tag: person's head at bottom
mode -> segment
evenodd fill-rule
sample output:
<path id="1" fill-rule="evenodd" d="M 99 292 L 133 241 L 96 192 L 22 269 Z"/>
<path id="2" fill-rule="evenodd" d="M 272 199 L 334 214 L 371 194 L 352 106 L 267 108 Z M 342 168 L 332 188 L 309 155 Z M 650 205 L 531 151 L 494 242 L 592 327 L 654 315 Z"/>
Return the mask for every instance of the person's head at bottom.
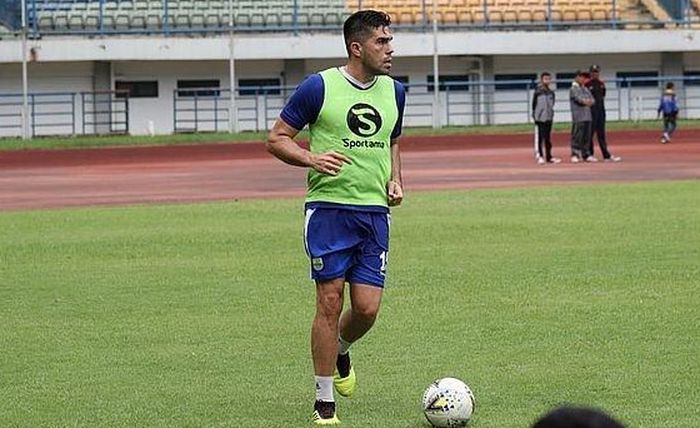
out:
<path id="1" fill-rule="evenodd" d="M 563 406 L 555 409 L 546 414 L 533 424 L 531 428 L 626 428 L 622 424 L 611 417 L 602 411 L 590 408 L 579 407 Z"/>

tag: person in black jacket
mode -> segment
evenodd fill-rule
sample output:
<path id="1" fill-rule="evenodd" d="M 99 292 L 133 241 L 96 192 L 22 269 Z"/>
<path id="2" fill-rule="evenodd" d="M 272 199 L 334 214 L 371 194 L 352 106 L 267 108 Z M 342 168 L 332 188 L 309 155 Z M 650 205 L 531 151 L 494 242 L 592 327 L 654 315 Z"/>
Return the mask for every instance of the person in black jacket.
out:
<path id="1" fill-rule="evenodd" d="M 607 161 L 618 162 L 622 160 L 619 156 L 615 156 L 610 153 L 607 146 L 605 126 L 606 122 L 605 100 L 606 92 L 605 82 L 600 79 L 600 66 L 596 65 L 592 65 L 589 70 L 590 72 L 590 78 L 586 81 L 585 85 L 592 93 L 595 102 L 591 109 L 592 119 L 592 131 L 590 135 L 590 139 L 587 152 L 592 156 L 594 155 L 594 145 L 593 141 L 594 135 L 597 136 L 598 143 L 604 160 Z"/>

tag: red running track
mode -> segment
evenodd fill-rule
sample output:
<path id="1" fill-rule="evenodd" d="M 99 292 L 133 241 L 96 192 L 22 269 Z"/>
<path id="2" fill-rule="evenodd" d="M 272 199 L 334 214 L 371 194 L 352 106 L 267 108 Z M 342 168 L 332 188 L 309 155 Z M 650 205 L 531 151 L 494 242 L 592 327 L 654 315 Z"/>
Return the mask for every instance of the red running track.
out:
<path id="1" fill-rule="evenodd" d="M 280 197 L 300 197 L 304 194 L 305 174 L 302 169 L 287 166 L 268 155 L 261 143 L 206 144 L 204 145 L 61 150 L 35 150 L 0 152 L 0 211 L 82 206 L 185 202 Z M 555 155 L 564 158 L 564 164 L 538 166 L 533 159 L 532 136 L 524 134 L 504 135 L 477 135 L 426 137 L 406 137 L 401 141 L 405 185 L 407 190 L 464 189 L 576 184 L 603 182 L 629 182 L 651 180 L 700 179 L 700 130 L 679 132 L 671 145 L 660 145 L 657 132 L 642 131 L 609 133 L 611 150 L 624 158 L 622 163 L 572 164 L 568 162 L 567 135 L 555 134 Z"/>

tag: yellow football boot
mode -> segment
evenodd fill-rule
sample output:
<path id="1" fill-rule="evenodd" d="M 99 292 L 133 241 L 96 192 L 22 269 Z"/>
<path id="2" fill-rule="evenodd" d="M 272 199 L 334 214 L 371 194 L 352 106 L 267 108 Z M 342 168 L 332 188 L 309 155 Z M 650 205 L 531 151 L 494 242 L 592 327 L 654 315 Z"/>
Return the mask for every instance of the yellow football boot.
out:
<path id="1" fill-rule="evenodd" d="M 335 372 L 333 378 L 333 382 L 335 390 L 337 393 L 344 397 L 350 398 L 354 393 L 356 389 L 357 384 L 355 370 L 354 372 L 354 367 L 351 366 L 347 377 L 341 378 L 337 370 Z"/>

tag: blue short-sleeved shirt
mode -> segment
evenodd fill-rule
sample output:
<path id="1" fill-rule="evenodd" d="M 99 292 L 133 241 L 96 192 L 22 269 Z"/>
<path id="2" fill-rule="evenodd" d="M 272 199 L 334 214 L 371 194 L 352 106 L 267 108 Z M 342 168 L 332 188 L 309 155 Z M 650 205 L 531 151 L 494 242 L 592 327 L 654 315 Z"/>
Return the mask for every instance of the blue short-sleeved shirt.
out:
<path id="1" fill-rule="evenodd" d="M 324 98 L 324 83 L 320 74 L 312 74 L 305 79 L 290 98 L 282 111 L 280 116 L 284 122 L 296 129 L 301 130 L 307 125 L 315 122 L 319 114 L 323 104 Z M 402 132 L 403 113 L 405 105 L 406 93 L 403 84 L 394 80 L 396 91 L 396 99 L 399 115 L 398 119 L 391 136 L 392 139 L 398 138 Z M 356 86 L 359 90 L 363 89 Z"/>

